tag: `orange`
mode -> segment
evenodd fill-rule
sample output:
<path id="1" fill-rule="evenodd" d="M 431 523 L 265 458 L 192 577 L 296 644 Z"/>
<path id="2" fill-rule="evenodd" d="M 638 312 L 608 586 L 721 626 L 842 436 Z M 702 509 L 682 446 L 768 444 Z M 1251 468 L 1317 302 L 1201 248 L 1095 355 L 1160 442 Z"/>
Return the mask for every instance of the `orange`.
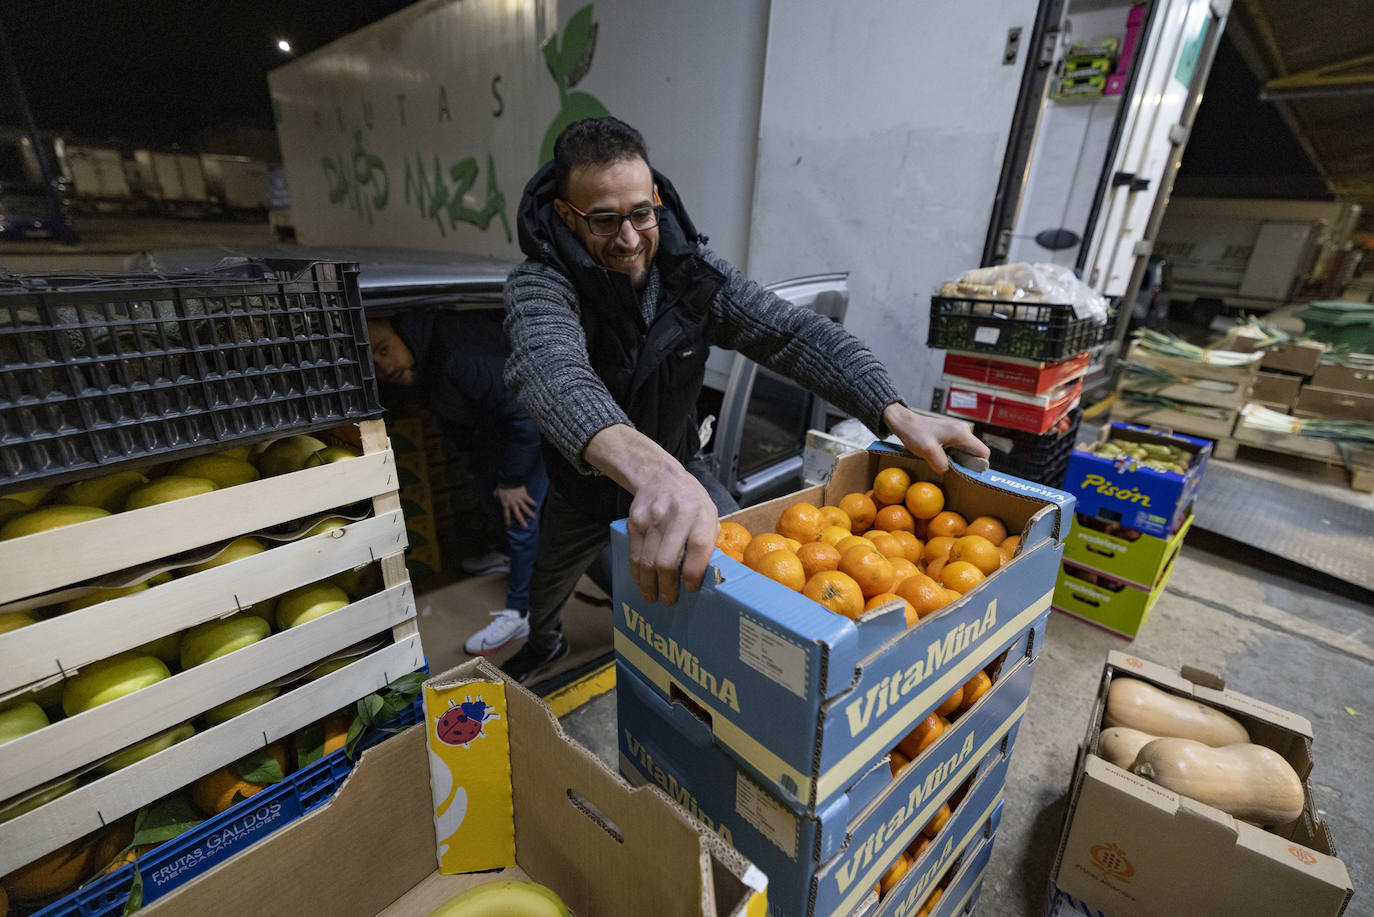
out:
<path id="1" fill-rule="evenodd" d="M 944 496 L 942 490 L 935 484 L 928 482 L 916 482 L 909 487 L 904 497 L 904 504 L 916 519 L 930 520 L 944 508 Z"/>
<path id="2" fill-rule="evenodd" d="M 966 535 L 955 540 L 950 556 L 953 561 L 966 561 L 973 564 L 983 575 L 988 575 L 996 571 L 1001 563 L 1001 556 L 997 546 L 985 537 L 978 535 Z"/>
<path id="3" fill-rule="evenodd" d="M 948 560 L 956 538 L 948 536 L 937 536 L 931 538 L 924 546 L 922 557 L 928 563 L 933 560 L 939 560 L 943 561 Z"/>
<path id="4" fill-rule="evenodd" d="M 898 595 L 905 599 L 915 610 L 920 619 L 928 616 L 948 604 L 944 588 L 926 574 L 919 574 L 910 577 L 898 584 L 895 590 Z"/>
<path id="5" fill-rule="evenodd" d="M 804 566 L 797 554 L 785 549 L 778 549 L 766 554 L 755 569 L 763 575 L 780 583 L 790 589 L 800 592 L 807 578 Z"/>
<path id="6" fill-rule="evenodd" d="M 739 523 L 727 521 L 720 524 L 720 530 L 715 543 L 717 547 L 730 556 L 742 555 L 753 537 L 746 528 Z"/>
<path id="7" fill-rule="evenodd" d="M 962 596 L 962 594 L 950 588 L 943 588 L 947 604 L 951 604 L 958 601 Z"/>
<path id="8" fill-rule="evenodd" d="M 918 566 L 904 557 L 888 558 L 894 567 L 894 584 L 899 584 L 907 578 L 916 575 L 921 575 Z"/>
<path id="9" fill-rule="evenodd" d="M 807 502 L 799 502 L 789 506 L 781 513 L 775 528 L 776 532 L 786 537 L 792 538 L 803 544 L 816 540 L 825 523 L 819 508 Z"/>
<path id="10" fill-rule="evenodd" d="M 838 569 L 841 553 L 836 547 L 823 541 L 818 541 L 803 545 L 797 554 L 808 580 L 814 575 L 819 572 Z"/>
<path id="11" fill-rule="evenodd" d="M 764 556 L 772 551 L 784 548 L 790 548 L 785 537 L 776 533 L 760 533 L 753 537 L 744 552 L 744 563 L 752 569 L 757 569 L 757 564 L 762 560 Z"/>
<path id="12" fill-rule="evenodd" d="M 862 534 L 862 537 L 871 541 L 877 536 L 891 534 L 885 530 L 876 527 L 870 529 Z"/>
<path id="13" fill-rule="evenodd" d="M 842 554 L 851 548 L 857 546 L 872 547 L 872 542 L 864 536 L 856 535 L 851 535 L 837 541 L 834 545 Z"/>
<path id="14" fill-rule="evenodd" d="M 940 808 L 932 818 L 930 822 L 925 825 L 922 830 L 922 834 L 933 839 L 947 822 L 951 816 L 951 811 L 947 803 L 942 804 Z"/>
<path id="15" fill-rule="evenodd" d="M 986 671 L 978 671 L 963 687 L 963 696 L 960 707 L 961 710 L 966 710 L 971 707 L 984 695 L 991 689 L 992 683 Z"/>
<path id="16" fill-rule="evenodd" d="M 926 901 L 916 913 L 914 917 L 930 917 L 930 915 L 938 904 L 943 895 L 944 889 L 937 886 Z"/>
<path id="17" fill-rule="evenodd" d="M 983 536 L 995 545 L 1000 545 L 1002 541 L 1006 539 L 1007 533 L 1005 526 L 999 519 L 989 516 L 980 516 L 968 523 L 966 534 Z"/>
<path id="18" fill-rule="evenodd" d="M 785 546 L 795 554 L 802 546 L 802 542 L 794 538 L 784 536 Z"/>
<path id="19" fill-rule="evenodd" d="M 894 531 L 890 533 L 903 545 L 903 557 L 914 564 L 919 562 L 923 555 L 924 549 L 922 541 L 910 531 Z"/>
<path id="20" fill-rule="evenodd" d="M 871 544 L 867 547 L 855 546 L 843 552 L 838 569 L 852 578 L 859 586 L 864 596 L 869 597 L 892 589 L 895 573 L 891 564 L 883 554 Z"/>
<path id="21" fill-rule="evenodd" d="M 824 505 L 819 508 L 823 519 L 823 527 L 836 526 L 842 527 L 847 531 L 852 531 L 852 521 L 847 513 L 836 505 Z"/>
<path id="22" fill-rule="evenodd" d="M 940 716 L 947 717 L 956 712 L 960 707 L 963 697 L 963 686 L 958 687 L 935 711 Z"/>
<path id="23" fill-rule="evenodd" d="M 940 581 L 945 587 L 954 591 L 961 595 L 969 591 L 985 578 L 983 573 L 973 564 L 967 561 L 953 561 L 944 565 L 941 572 Z"/>
<path id="24" fill-rule="evenodd" d="M 894 532 L 900 530 L 914 533 L 915 527 L 915 519 L 903 504 L 899 503 L 882 507 L 878 512 L 875 518 L 874 526 L 890 532 Z"/>
<path id="25" fill-rule="evenodd" d="M 904 499 L 906 491 L 910 484 L 910 476 L 905 470 L 897 467 L 891 467 L 882 470 L 876 475 L 873 484 L 874 499 L 877 504 L 887 505 L 901 503 Z"/>
<path id="26" fill-rule="evenodd" d="M 928 526 L 929 520 L 916 518 L 915 532 L 914 533 L 919 539 L 924 540 L 929 537 Z"/>
<path id="27" fill-rule="evenodd" d="M 223 767 L 192 782 L 192 799 L 206 815 L 212 816 L 226 810 L 241 798 L 247 798 L 265 789 L 270 785 L 250 782 L 241 777 L 236 762 Z M 283 742 L 275 742 L 264 748 L 280 766 L 282 773 L 286 774 L 286 750 Z"/>
<path id="28" fill-rule="evenodd" d="M 919 834 L 917 840 L 908 848 L 908 852 L 912 854 L 913 860 L 917 860 L 931 844 L 931 839 Z"/>
<path id="29" fill-rule="evenodd" d="M 832 611 L 853 619 L 862 614 L 864 600 L 859 584 L 845 573 L 836 570 L 820 572 L 808 579 L 803 588 L 803 594 Z"/>
<path id="30" fill-rule="evenodd" d="M 998 549 L 1004 564 L 1010 561 L 1015 555 L 1020 543 L 1020 535 L 1015 535 L 1007 538 L 998 545 Z"/>
<path id="31" fill-rule="evenodd" d="M 883 875 L 879 884 L 879 892 L 880 896 L 888 894 L 903 878 L 913 864 L 914 860 L 904 850 Z"/>
<path id="32" fill-rule="evenodd" d="M 877 506 L 871 497 L 861 493 L 851 493 L 842 497 L 839 503 L 839 508 L 845 512 L 851 521 L 851 532 L 860 533 L 871 527 L 877 511 Z"/>
<path id="33" fill-rule="evenodd" d="M 892 776 L 895 777 L 911 761 L 899 749 L 893 748 L 889 754 L 889 763 Z"/>
<path id="34" fill-rule="evenodd" d="M 903 607 L 907 627 L 913 626 L 919 619 L 915 610 L 907 600 L 892 592 L 882 592 L 867 599 L 864 611 L 870 611 L 890 602 L 899 602 Z"/>
<path id="35" fill-rule="evenodd" d="M 924 567 L 924 572 L 933 579 L 938 581 L 942 574 L 943 568 L 947 562 L 947 557 L 942 556 L 927 560 Z"/>
<path id="36" fill-rule="evenodd" d="M 831 545 L 836 545 L 840 540 L 853 536 L 849 528 L 836 525 L 829 525 L 822 528 L 819 539 L 818 540 Z"/>
<path id="37" fill-rule="evenodd" d="M 55 897 L 73 888 L 86 877 L 92 865 L 92 846 L 84 836 L 35 860 L 3 877 L 4 885 L 10 895 L 17 901 L 33 901 Z"/>
<path id="38" fill-rule="evenodd" d="M 932 713 L 921 722 L 899 742 L 898 748 L 913 761 L 917 759 L 923 751 L 936 741 L 946 728 L 946 722 L 936 714 Z"/>
<path id="39" fill-rule="evenodd" d="M 881 533 L 870 539 L 874 548 L 890 559 L 899 558 L 905 559 L 905 552 L 901 541 L 889 533 Z"/>
<path id="40" fill-rule="evenodd" d="M 950 511 L 944 511 L 939 513 L 928 522 L 927 531 L 930 536 L 946 536 L 959 537 L 966 534 L 967 524 L 965 520 L 960 514 Z"/>

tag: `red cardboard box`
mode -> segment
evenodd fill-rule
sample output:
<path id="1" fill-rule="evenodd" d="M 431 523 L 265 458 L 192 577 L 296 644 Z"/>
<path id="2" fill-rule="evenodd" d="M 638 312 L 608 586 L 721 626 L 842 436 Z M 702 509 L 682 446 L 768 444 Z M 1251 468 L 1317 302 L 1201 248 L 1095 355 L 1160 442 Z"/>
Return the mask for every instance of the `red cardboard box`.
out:
<path id="1" fill-rule="evenodd" d="M 981 384 L 1033 394 L 1042 394 L 1065 383 L 1085 375 L 1089 365 L 1089 354 L 1085 352 L 1063 362 L 1047 363 L 1010 358 L 993 359 L 964 352 L 950 351 L 945 355 L 944 374 Z"/>
<path id="2" fill-rule="evenodd" d="M 949 387 L 946 400 L 946 413 L 1036 434 L 1045 433 L 1077 406 L 1081 396 L 1082 378 L 1064 384 L 1043 394 L 1032 395 L 965 381 L 946 374 L 943 379 Z"/>

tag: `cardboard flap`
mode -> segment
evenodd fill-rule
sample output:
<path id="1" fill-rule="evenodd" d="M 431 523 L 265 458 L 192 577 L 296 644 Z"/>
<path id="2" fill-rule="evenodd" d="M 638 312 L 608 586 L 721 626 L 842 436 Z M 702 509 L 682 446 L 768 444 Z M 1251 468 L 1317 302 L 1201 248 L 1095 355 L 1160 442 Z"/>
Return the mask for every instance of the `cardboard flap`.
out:
<path id="1" fill-rule="evenodd" d="M 1236 819 L 1220 810 L 1180 794 L 1177 798 L 1178 804 L 1177 818 L 1180 823 L 1180 828 L 1199 838 L 1206 838 L 1203 842 L 1209 845 L 1230 845 L 1235 843 L 1238 832 L 1238 823 Z"/>

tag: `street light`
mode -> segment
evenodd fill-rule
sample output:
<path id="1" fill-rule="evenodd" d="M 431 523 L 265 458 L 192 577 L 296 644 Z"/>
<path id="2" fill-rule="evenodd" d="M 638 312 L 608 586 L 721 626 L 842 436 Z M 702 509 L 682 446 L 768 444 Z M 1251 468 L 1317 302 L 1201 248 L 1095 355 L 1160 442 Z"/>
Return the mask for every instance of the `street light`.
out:
<path id="1" fill-rule="evenodd" d="M 291 54 L 292 48 L 290 43 L 287 39 L 282 39 L 277 42 L 278 49 L 284 53 Z"/>

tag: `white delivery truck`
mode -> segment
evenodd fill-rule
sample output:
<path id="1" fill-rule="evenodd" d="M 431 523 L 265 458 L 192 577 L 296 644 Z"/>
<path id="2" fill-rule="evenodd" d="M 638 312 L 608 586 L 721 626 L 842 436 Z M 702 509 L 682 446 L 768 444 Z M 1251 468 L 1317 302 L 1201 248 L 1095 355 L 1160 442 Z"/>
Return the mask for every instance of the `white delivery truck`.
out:
<path id="1" fill-rule="evenodd" d="M 97 212 L 120 212 L 133 207 L 134 195 L 125 170 L 125 156 L 119 149 L 80 145 L 64 144 L 62 148 L 61 164 L 65 178 L 70 182 L 72 203 L 80 209 Z"/>
<path id="2" fill-rule="evenodd" d="M 265 219 L 269 205 L 267 177 L 272 168 L 269 164 L 243 156 L 207 153 L 200 156 L 204 176 L 211 198 L 215 201 L 220 212 L 235 216 L 252 216 Z"/>
<path id="3" fill-rule="evenodd" d="M 1173 308 L 1185 307 L 1199 319 L 1208 319 L 1223 310 L 1267 311 L 1302 298 L 1331 298 L 1343 288 L 1355 266 L 1351 238 L 1361 211 L 1358 204 L 1331 201 L 1204 198 L 1174 198 L 1165 215 L 1154 251 L 1169 264 L 1170 283 L 1167 291 Z"/>

